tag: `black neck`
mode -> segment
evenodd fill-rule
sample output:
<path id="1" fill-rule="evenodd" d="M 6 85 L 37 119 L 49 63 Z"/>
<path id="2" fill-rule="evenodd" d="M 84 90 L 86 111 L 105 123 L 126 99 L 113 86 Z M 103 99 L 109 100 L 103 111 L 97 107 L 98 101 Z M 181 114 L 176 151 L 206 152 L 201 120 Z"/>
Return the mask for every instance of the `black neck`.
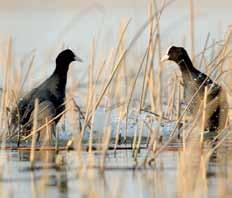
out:
<path id="1" fill-rule="evenodd" d="M 55 69 L 53 73 L 53 76 L 58 79 L 58 87 L 63 88 L 61 89 L 65 89 L 65 88 L 67 81 L 67 76 L 69 65 L 65 65 L 67 66 L 57 64 Z"/>
<path id="2" fill-rule="evenodd" d="M 56 63 L 56 67 L 54 73 L 55 73 L 61 76 L 65 76 L 66 75 L 67 77 L 67 73 L 69 68 L 69 64 L 62 64 Z"/>
<path id="3" fill-rule="evenodd" d="M 195 74 L 200 72 L 193 66 L 192 62 L 188 56 L 186 57 L 185 57 L 178 62 L 176 63 L 178 64 L 183 75 L 190 77 L 192 77 L 192 74 Z"/>

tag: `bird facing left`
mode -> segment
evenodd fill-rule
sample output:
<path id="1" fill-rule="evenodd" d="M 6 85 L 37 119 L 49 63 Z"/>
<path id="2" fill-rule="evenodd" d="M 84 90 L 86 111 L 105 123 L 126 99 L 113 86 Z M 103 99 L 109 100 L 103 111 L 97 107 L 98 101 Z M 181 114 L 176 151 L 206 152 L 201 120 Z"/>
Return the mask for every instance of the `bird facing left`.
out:
<path id="1" fill-rule="evenodd" d="M 80 58 L 76 56 L 72 50 L 66 49 L 59 53 L 55 61 L 56 65 L 54 71 L 49 78 L 48 78 L 37 87 L 34 88 L 25 95 L 19 99 L 16 105 L 11 114 L 11 134 L 19 133 L 19 137 L 21 135 L 27 135 L 31 133 L 33 122 L 33 116 L 35 108 L 35 102 L 37 98 L 38 104 L 37 128 L 38 128 L 46 124 L 50 120 L 54 120 L 50 123 L 49 127 L 51 130 L 50 134 L 45 134 L 45 128 L 37 133 L 37 140 L 40 136 L 44 137 L 46 135 L 47 139 L 46 144 L 51 141 L 52 134 L 55 135 L 55 129 L 56 125 L 62 116 L 62 112 L 64 112 L 65 108 L 65 91 L 66 87 L 68 70 L 70 65 L 73 61 L 77 61 L 82 62 Z"/>

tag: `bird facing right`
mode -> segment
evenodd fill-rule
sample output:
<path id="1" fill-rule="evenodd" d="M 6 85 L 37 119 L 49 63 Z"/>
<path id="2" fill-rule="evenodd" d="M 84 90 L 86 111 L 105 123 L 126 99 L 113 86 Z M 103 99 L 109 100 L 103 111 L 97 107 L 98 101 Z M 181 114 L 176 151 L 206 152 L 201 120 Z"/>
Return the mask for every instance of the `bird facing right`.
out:
<path id="1" fill-rule="evenodd" d="M 12 113 L 12 126 L 20 125 L 24 132 L 29 132 L 32 130 L 33 116 L 35 109 L 35 104 L 36 98 L 38 101 L 38 114 L 37 118 L 39 126 L 38 127 L 45 124 L 45 119 L 49 120 L 53 119 L 51 126 L 53 131 L 55 130 L 55 126 L 60 119 L 65 108 L 64 101 L 65 103 L 65 92 L 67 80 L 67 77 L 69 66 L 73 61 L 81 61 L 81 59 L 76 56 L 70 49 L 66 49 L 59 53 L 56 59 L 56 66 L 54 71 L 51 76 L 37 87 L 33 89 L 19 100 L 15 108 Z"/>

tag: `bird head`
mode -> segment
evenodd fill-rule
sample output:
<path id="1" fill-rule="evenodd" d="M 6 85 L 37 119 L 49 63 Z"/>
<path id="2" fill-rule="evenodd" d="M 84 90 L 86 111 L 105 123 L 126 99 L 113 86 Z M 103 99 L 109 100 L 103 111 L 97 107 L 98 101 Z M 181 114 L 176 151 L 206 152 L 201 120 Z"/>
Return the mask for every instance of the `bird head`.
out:
<path id="1" fill-rule="evenodd" d="M 186 51 L 183 47 L 170 46 L 167 50 L 166 54 L 162 57 L 161 61 L 163 62 L 168 60 L 176 62 L 177 64 L 181 62 L 181 61 L 187 59 L 185 58 L 189 56 L 188 55 Z"/>
<path id="2" fill-rule="evenodd" d="M 60 52 L 56 59 L 56 64 L 59 65 L 69 65 L 71 62 L 76 61 L 82 62 L 82 59 L 75 55 L 73 51 L 69 49 L 65 49 L 67 50 L 62 50 L 64 51 Z"/>

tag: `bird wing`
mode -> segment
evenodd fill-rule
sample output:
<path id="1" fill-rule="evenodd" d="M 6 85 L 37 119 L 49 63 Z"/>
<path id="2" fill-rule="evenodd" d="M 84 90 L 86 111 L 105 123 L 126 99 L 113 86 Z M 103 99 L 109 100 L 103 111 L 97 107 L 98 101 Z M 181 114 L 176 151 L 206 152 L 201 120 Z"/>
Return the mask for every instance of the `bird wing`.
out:
<path id="1" fill-rule="evenodd" d="M 211 100 L 218 95 L 221 90 L 221 87 L 216 83 L 209 77 L 206 75 L 202 73 L 200 73 L 197 78 L 198 83 L 200 86 L 203 82 L 203 90 L 207 85 L 208 89 L 208 99 Z"/>
<path id="2" fill-rule="evenodd" d="M 211 84 L 214 82 L 209 78 L 211 77 L 209 77 L 203 73 L 199 72 L 199 74 L 197 76 L 197 80 L 199 85 L 201 85 L 203 82 L 205 87 L 206 86 Z"/>
<path id="3" fill-rule="evenodd" d="M 30 100 L 29 102 L 24 109 L 22 116 L 20 120 L 20 123 L 23 125 L 27 123 L 31 115 L 32 110 L 33 112 L 34 106 L 34 102 L 35 102 L 34 100 Z"/>
<path id="4" fill-rule="evenodd" d="M 33 90 L 24 96 L 19 99 L 16 106 L 13 109 L 11 113 L 11 117 L 12 117 L 11 121 L 11 125 L 12 123 L 13 125 L 18 123 L 21 122 L 21 118 L 22 118 L 24 113 L 27 108 L 28 110 L 28 104 L 29 104 L 31 99 L 37 90 L 38 89 L 33 89 Z"/>
<path id="5" fill-rule="evenodd" d="M 12 120 L 18 120 L 21 125 L 25 125 L 29 120 L 32 112 L 34 109 L 34 107 L 35 99 L 38 98 L 39 102 L 40 103 L 47 100 L 50 101 L 52 101 L 52 103 L 56 104 L 56 97 L 52 91 L 51 90 L 51 78 L 49 78 L 42 83 L 42 84 L 37 87 L 33 89 L 27 94 L 24 97 L 20 98 L 15 111 L 13 111 L 13 117 L 18 118 Z"/>
<path id="6" fill-rule="evenodd" d="M 31 92 L 27 95 L 25 97 L 22 103 L 23 108 L 21 108 L 22 111 L 20 123 L 23 125 L 27 123 L 29 121 L 31 114 L 34 109 L 35 100 L 37 99 L 39 100 L 39 104 L 47 99 L 48 90 L 44 89 L 41 89 L 37 88 Z"/>
<path id="7" fill-rule="evenodd" d="M 53 103 L 51 101 L 45 100 L 41 102 L 39 102 L 38 106 L 38 110 L 36 114 L 37 126 L 37 128 L 39 128 L 43 126 L 45 126 L 46 123 L 48 123 L 48 127 L 50 131 L 51 129 L 51 134 L 55 135 L 55 121 L 50 121 L 55 117 L 56 113 L 56 110 Z M 28 113 L 29 111 L 32 111 L 26 115 L 26 111 L 24 115 L 25 117 L 25 119 L 27 119 L 23 126 L 23 130 L 26 132 L 31 130 L 34 122 L 33 123 L 34 113 L 34 108 L 31 110 L 28 109 Z M 28 119 L 26 118 L 28 115 L 29 117 Z"/>
<path id="8" fill-rule="evenodd" d="M 48 119 L 48 121 L 54 118 L 56 114 L 56 110 L 53 103 L 51 101 L 45 100 L 43 101 L 38 104 L 38 108 L 37 117 L 39 126 L 43 124 L 45 124 L 45 120 Z M 33 109 L 30 115 L 29 122 L 31 122 L 32 123 L 34 111 L 34 109 Z"/>

